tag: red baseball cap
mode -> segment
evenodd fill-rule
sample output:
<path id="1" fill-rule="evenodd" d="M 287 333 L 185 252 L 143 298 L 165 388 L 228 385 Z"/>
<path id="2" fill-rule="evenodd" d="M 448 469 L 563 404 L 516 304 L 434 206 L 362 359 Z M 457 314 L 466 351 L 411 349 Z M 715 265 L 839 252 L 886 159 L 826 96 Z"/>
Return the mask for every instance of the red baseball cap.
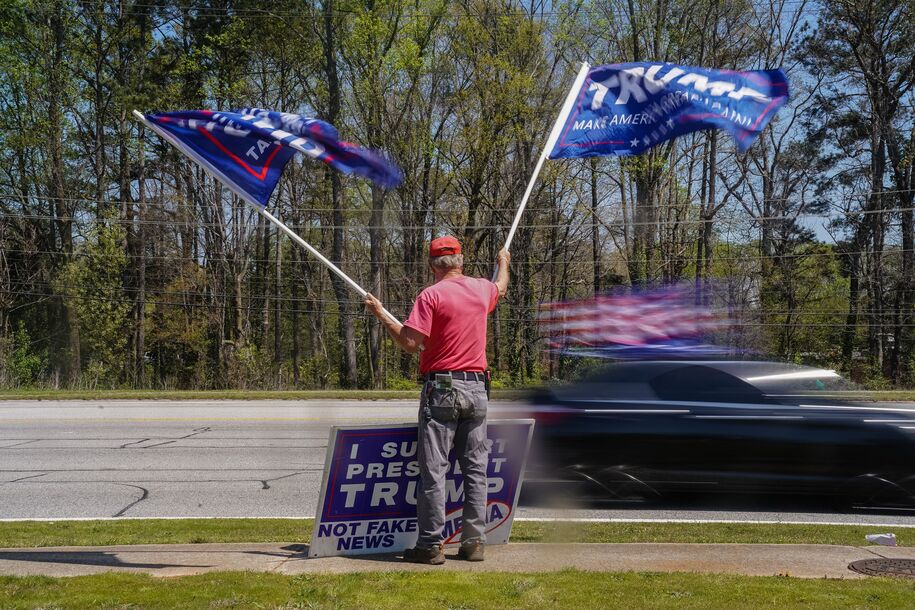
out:
<path id="1" fill-rule="evenodd" d="M 432 240 L 429 247 L 429 257 L 435 257 L 458 254 L 461 254 L 461 246 L 457 239 L 451 236 L 444 236 Z"/>

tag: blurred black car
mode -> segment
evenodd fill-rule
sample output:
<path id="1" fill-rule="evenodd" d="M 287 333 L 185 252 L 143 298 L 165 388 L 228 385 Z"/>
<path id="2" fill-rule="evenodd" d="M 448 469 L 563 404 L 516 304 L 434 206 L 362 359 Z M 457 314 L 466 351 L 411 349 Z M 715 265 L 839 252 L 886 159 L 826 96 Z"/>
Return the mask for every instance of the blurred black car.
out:
<path id="1" fill-rule="evenodd" d="M 544 485 L 583 497 L 622 501 L 645 500 L 702 494 L 740 494 L 772 499 L 782 495 L 829 497 L 856 505 L 890 507 L 915 506 L 915 404 L 853 402 L 846 399 L 852 387 L 833 371 L 773 362 L 729 361 L 624 362 L 607 366 L 580 383 L 545 390 L 533 399 L 529 414 L 536 419 L 534 448 L 524 486 L 541 491 Z"/>

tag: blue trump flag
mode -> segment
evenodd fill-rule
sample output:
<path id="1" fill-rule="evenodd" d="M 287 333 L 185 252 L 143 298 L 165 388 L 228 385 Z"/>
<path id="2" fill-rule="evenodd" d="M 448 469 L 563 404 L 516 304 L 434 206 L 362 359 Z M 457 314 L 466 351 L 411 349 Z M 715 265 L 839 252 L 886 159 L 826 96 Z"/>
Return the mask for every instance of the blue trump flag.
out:
<path id="1" fill-rule="evenodd" d="M 297 151 L 325 163 L 344 173 L 362 176 L 386 188 L 396 187 L 403 180 L 399 169 L 377 153 L 340 140 L 337 130 L 327 122 L 298 115 L 252 108 L 246 108 L 229 112 L 202 110 L 137 115 L 144 123 L 218 178 L 242 198 L 261 207 L 265 207 L 287 163 Z"/>
<path id="2" fill-rule="evenodd" d="M 265 209 L 286 164 L 298 151 L 323 162 L 346 174 L 355 174 L 369 179 L 380 186 L 390 188 L 399 185 L 403 177 L 397 167 L 374 152 L 340 140 L 337 130 L 326 122 L 297 115 L 253 108 L 246 108 L 235 111 L 183 111 L 145 115 L 134 110 L 135 117 L 202 167 L 242 199 L 255 207 L 260 214 L 313 255 L 363 297 L 368 294 L 365 290 L 300 236 Z M 400 324 L 395 316 L 382 307 L 387 317 Z"/>
<path id="3" fill-rule="evenodd" d="M 771 118 L 789 98 L 787 78 L 781 70 L 740 72 L 683 66 L 667 63 L 638 62 L 592 67 L 579 86 L 570 93 L 570 106 L 553 145 L 549 150 L 549 158 L 573 158 L 606 155 L 634 155 L 675 137 L 699 130 L 722 129 L 730 133 L 740 151 L 747 150 Z"/>

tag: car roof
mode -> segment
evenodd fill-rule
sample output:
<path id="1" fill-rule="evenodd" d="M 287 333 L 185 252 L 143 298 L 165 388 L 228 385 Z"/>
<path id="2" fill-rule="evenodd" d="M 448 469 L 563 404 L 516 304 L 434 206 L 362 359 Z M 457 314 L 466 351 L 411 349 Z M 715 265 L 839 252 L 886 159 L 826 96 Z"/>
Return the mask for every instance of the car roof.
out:
<path id="1" fill-rule="evenodd" d="M 795 374 L 811 374 L 836 375 L 833 371 L 795 364 L 769 361 L 747 361 L 678 360 L 674 361 L 641 361 L 616 363 L 603 367 L 589 375 L 586 381 L 613 381 L 646 382 L 660 375 L 676 369 L 691 367 L 702 367 L 721 371 L 755 385 L 770 378 Z"/>
<path id="2" fill-rule="evenodd" d="M 709 360 L 673 360 L 669 361 L 641 361 L 621 362 L 603 366 L 587 375 L 581 382 L 552 389 L 555 396 L 572 399 L 604 392 L 600 387 L 612 387 L 613 395 L 619 398 L 646 400 L 660 397 L 664 394 L 678 394 L 695 398 L 718 399 L 730 393 L 734 400 L 761 400 L 764 396 L 775 398 L 793 396 L 816 396 L 822 398 L 826 396 L 824 383 L 846 384 L 845 380 L 831 370 L 788 363 L 767 361 Z M 730 383 L 723 382 L 727 378 L 734 380 Z M 815 388 L 804 388 L 811 383 Z M 832 387 L 830 391 L 842 388 Z"/>

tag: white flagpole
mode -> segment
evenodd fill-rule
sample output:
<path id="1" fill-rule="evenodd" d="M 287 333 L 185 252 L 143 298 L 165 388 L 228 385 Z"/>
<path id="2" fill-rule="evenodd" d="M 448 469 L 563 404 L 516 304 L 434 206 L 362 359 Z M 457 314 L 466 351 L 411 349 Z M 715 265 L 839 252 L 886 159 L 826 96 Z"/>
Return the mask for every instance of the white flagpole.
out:
<path id="1" fill-rule="evenodd" d="M 256 210 L 260 214 L 304 248 L 343 280 L 364 299 L 368 293 L 364 289 L 332 262 L 325 257 L 317 250 L 273 215 L 266 211 L 264 207 L 253 201 L 242 191 L 234 186 L 217 168 L 202 160 L 191 158 L 197 162 L 210 174 Z M 170 134 L 146 119 L 144 115 L 135 109 L 133 113 L 134 117 L 166 140 L 187 155 L 187 149 L 185 145 Z M 399 320 L 386 309 L 382 308 L 384 313 L 396 323 L 401 324 Z"/>
<path id="2" fill-rule="evenodd" d="M 566 120 L 576 100 L 579 91 L 591 67 L 587 62 L 583 62 L 573 84 L 568 93 L 564 103 L 544 146 L 515 215 L 504 246 L 504 250 L 509 250 L 514 236 L 540 171 L 544 163 L 559 137 Z M 498 273 L 498 265 L 497 265 L 492 279 L 495 280 Z"/>

